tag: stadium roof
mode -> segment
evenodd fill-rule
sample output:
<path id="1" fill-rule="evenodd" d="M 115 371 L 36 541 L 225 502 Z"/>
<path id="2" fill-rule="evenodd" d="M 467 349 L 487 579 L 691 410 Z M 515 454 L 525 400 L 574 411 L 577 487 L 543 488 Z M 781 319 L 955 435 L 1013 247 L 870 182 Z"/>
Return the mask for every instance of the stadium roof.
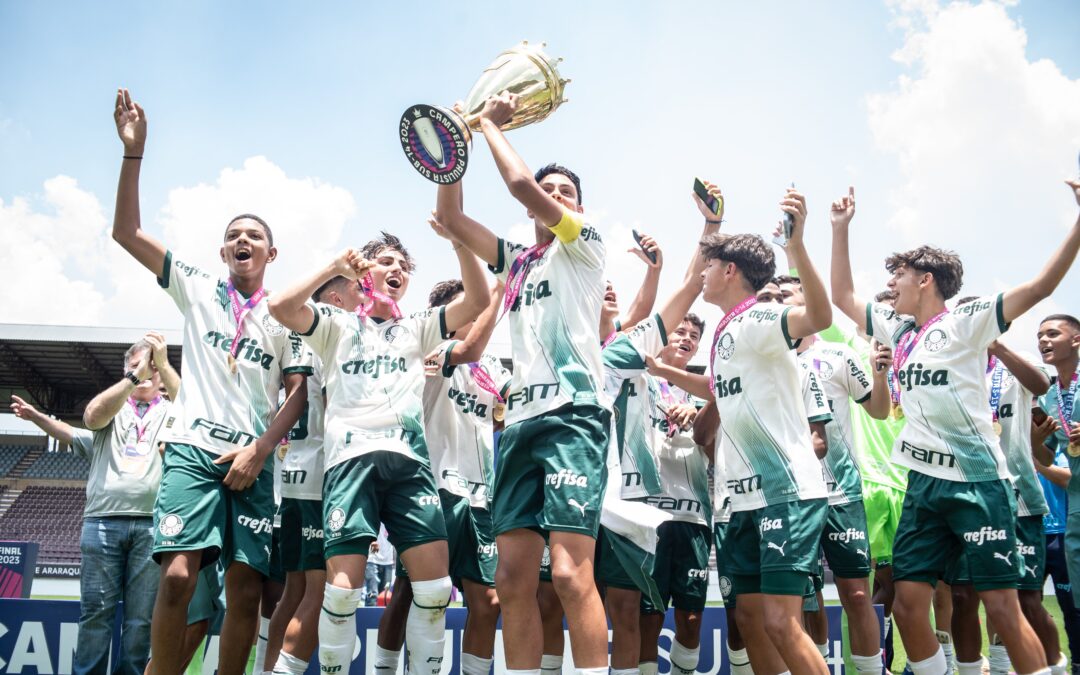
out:
<path id="1" fill-rule="evenodd" d="M 0 324 L 0 394 L 6 408 L 12 394 L 25 398 L 44 412 L 66 420 L 80 419 L 85 404 L 94 396 L 120 379 L 123 356 L 128 347 L 144 335 L 146 330 L 137 328 L 70 326 L 48 326 L 32 324 Z M 162 331 L 169 345 L 169 360 L 179 371 L 181 354 L 181 334 L 179 330 Z"/>

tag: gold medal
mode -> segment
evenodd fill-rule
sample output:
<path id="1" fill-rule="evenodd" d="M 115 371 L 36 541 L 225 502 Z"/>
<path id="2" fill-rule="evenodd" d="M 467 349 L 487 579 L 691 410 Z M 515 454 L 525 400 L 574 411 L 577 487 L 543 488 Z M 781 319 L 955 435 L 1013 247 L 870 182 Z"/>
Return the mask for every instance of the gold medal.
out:
<path id="1" fill-rule="evenodd" d="M 227 360 L 230 372 L 235 375 L 238 371 L 237 363 L 235 357 L 230 353 L 228 356 Z"/>
<path id="2" fill-rule="evenodd" d="M 1069 444 L 1067 451 L 1070 457 L 1080 457 L 1080 442 L 1075 442 Z"/>
<path id="3" fill-rule="evenodd" d="M 286 455 L 289 450 L 290 446 L 288 442 L 283 442 L 279 444 L 277 453 L 279 460 L 284 460 Z"/>
<path id="4" fill-rule="evenodd" d="M 1003 427 L 999 421 L 993 421 L 992 426 L 993 426 L 993 430 L 996 435 L 1000 437 L 1003 432 Z"/>
<path id="5" fill-rule="evenodd" d="M 902 406 L 899 404 L 894 405 L 892 410 L 894 419 L 899 420 L 904 418 L 904 414 Z"/>
<path id="6" fill-rule="evenodd" d="M 495 422 L 503 422 L 505 415 L 505 405 L 501 403 L 496 402 L 493 407 L 492 413 L 492 417 Z"/>

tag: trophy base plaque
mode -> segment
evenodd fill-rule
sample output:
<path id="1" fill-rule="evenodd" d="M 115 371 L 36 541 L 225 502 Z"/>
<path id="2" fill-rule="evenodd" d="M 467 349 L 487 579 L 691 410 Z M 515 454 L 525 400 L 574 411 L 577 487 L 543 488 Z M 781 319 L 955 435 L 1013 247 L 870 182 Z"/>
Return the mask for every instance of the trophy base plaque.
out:
<path id="1" fill-rule="evenodd" d="M 418 173 L 434 183 L 448 184 L 460 181 L 467 169 L 471 131 L 462 117 L 450 109 L 424 104 L 410 106 L 402 115 L 399 126 L 399 139 L 406 157 Z"/>

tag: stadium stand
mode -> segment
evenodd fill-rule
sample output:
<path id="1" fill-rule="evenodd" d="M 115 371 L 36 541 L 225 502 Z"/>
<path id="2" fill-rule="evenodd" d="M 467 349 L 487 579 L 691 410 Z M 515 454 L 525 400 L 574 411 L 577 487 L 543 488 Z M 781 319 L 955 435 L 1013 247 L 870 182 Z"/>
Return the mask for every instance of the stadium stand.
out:
<path id="1" fill-rule="evenodd" d="M 49 452 L 41 455 L 24 473 L 22 477 L 29 478 L 61 480 L 87 480 L 90 463 L 87 459 L 70 452 Z"/>
<path id="2" fill-rule="evenodd" d="M 0 519 L 0 540 L 34 541 L 40 543 L 39 560 L 58 563 L 77 563 L 81 561 L 79 542 L 82 514 L 85 503 L 85 490 L 77 487 L 60 487 L 31 485 L 22 492 Z"/>
<path id="3" fill-rule="evenodd" d="M 14 445 L 4 444 L 0 446 L 0 477 L 7 477 L 9 473 L 13 470 L 30 448 L 25 445 Z"/>

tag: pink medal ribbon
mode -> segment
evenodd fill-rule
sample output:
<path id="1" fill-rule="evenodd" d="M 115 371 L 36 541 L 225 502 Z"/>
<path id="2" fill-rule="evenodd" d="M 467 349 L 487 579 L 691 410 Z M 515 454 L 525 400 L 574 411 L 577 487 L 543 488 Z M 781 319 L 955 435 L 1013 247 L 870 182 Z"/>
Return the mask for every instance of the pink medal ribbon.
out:
<path id="1" fill-rule="evenodd" d="M 601 346 L 601 350 L 606 349 L 616 338 L 618 334 L 618 331 L 612 331 L 602 343 Z"/>
<path id="2" fill-rule="evenodd" d="M 530 267 L 541 258 L 553 242 L 549 242 L 543 245 L 537 244 L 530 247 L 516 257 L 508 272 L 502 311 L 499 318 L 506 314 L 512 307 L 519 296 Z"/>
<path id="3" fill-rule="evenodd" d="M 468 364 L 473 379 L 480 388 L 492 394 L 498 402 L 503 403 L 504 399 L 494 381 L 484 367 L 477 362 L 473 362 Z"/>
<path id="4" fill-rule="evenodd" d="M 669 411 L 674 406 L 680 403 L 672 393 L 668 382 L 664 380 L 659 380 L 659 387 L 662 401 L 667 406 Z M 674 437 L 680 429 L 678 425 L 673 420 L 670 414 L 665 413 L 669 426 L 667 434 L 669 438 Z"/>
<path id="5" fill-rule="evenodd" d="M 129 398 L 127 402 L 132 408 L 136 418 L 134 426 L 136 434 L 136 444 L 140 443 L 145 435 L 147 429 L 149 425 L 149 420 L 140 427 L 139 421 L 146 419 L 153 408 L 160 403 L 162 399 L 160 395 L 154 398 L 148 405 L 145 411 L 141 414 L 139 413 L 138 404 L 133 398 Z"/>
<path id="6" fill-rule="evenodd" d="M 893 371 L 896 377 L 897 388 L 896 393 L 896 402 L 900 404 L 901 388 L 899 381 L 899 373 L 906 362 L 910 357 L 916 347 L 929 329 L 950 311 L 946 308 L 929 320 L 916 333 L 909 331 L 905 333 L 897 344 L 896 357 L 893 364 Z"/>
<path id="7" fill-rule="evenodd" d="M 710 389 L 715 385 L 714 364 L 717 346 L 723 331 L 737 316 L 754 306 L 758 302 L 756 296 L 750 296 L 742 301 L 724 316 L 717 326 L 714 335 L 710 351 L 710 360 L 709 364 L 710 372 Z"/>
<path id="8" fill-rule="evenodd" d="M 361 303 L 356 310 L 356 314 L 362 319 L 366 319 L 369 315 L 376 301 L 386 304 L 390 307 L 392 317 L 396 320 L 402 318 L 403 315 L 396 301 L 386 294 L 374 289 L 374 281 L 370 272 L 360 281 L 363 292 L 373 301 L 367 304 Z"/>
<path id="9" fill-rule="evenodd" d="M 241 306 L 239 294 L 230 279 L 227 286 L 227 292 L 230 299 L 232 311 L 236 325 L 235 333 L 230 346 L 230 367 L 233 373 L 237 372 L 235 360 L 238 352 L 238 346 L 243 332 L 242 325 L 245 318 L 262 300 L 266 295 L 265 289 L 261 288 L 257 291 Z"/>

